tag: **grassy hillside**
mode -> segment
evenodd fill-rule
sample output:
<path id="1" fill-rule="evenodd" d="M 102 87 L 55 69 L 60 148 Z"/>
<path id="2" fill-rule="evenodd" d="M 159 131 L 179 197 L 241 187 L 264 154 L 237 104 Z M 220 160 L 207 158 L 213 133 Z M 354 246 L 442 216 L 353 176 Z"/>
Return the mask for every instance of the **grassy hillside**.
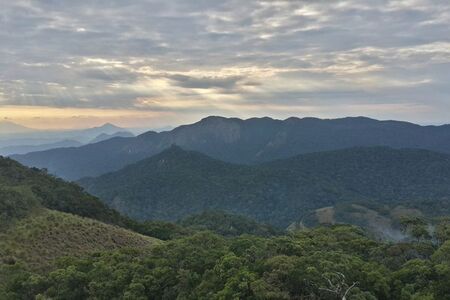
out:
<path id="1" fill-rule="evenodd" d="M 68 182 L 47 174 L 45 170 L 41 170 L 34 168 L 28 168 L 11 159 L 0 157 L 0 225 L 6 226 L 8 222 L 18 217 L 22 217 L 35 207 L 44 207 L 51 210 L 69 213 L 82 217 L 94 219 L 108 224 L 112 224 L 132 230 L 147 235 L 151 235 L 150 224 L 141 224 L 126 217 L 106 205 L 97 198 L 87 193 L 77 184 Z"/>
<path id="2" fill-rule="evenodd" d="M 255 166 L 236 165 L 216 160 L 196 152 L 185 151 L 178 147 L 173 147 L 160 154 L 127 167 L 121 170 L 95 178 L 85 179 L 79 182 L 91 193 L 98 196 L 110 206 L 136 219 L 152 219 L 175 220 L 207 210 L 223 210 L 252 217 L 260 221 L 282 226 L 286 226 L 317 209 L 342 203 L 366 203 L 393 208 L 399 205 L 418 209 L 429 215 L 445 214 L 449 212 L 450 192 L 450 156 L 423 150 L 397 150 L 379 147 L 369 148 L 359 148 L 303 155 L 288 159 Z"/>
<path id="3" fill-rule="evenodd" d="M 159 241 L 156 239 L 133 232 L 125 228 L 144 229 L 143 225 L 132 221 L 106 206 L 96 198 L 85 193 L 81 188 L 74 184 L 65 182 L 48 175 L 43 171 L 35 169 L 29 169 L 9 159 L 0 158 L 0 265 L 10 265 L 23 264 L 34 270 L 41 270 L 53 267 L 57 258 L 68 255 L 78 257 L 94 251 L 112 250 L 126 247 L 139 248 L 145 248 Z"/>
<path id="4" fill-rule="evenodd" d="M 4 231 L 0 231 L 0 256 L 4 263 L 13 264 L 17 262 L 24 262 L 31 270 L 47 270 L 55 266 L 57 259 L 67 255 L 78 257 L 97 251 L 111 250 L 123 248 L 145 248 L 158 243 L 159 240 L 138 234 L 120 227 L 103 223 L 95 220 L 46 209 L 40 209 L 19 220 L 15 221 Z"/>

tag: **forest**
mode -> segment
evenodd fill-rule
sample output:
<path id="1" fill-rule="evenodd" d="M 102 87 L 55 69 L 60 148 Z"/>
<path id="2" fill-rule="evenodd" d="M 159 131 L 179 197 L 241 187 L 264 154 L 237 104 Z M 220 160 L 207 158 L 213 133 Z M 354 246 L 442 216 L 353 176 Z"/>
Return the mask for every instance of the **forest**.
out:
<path id="1" fill-rule="evenodd" d="M 362 228 L 343 224 L 283 229 L 260 223 L 242 215 L 235 215 L 221 211 L 208 211 L 173 222 L 155 221 L 134 221 L 105 206 L 99 199 L 86 193 L 73 183 L 68 183 L 49 175 L 43 170 L 27 168 L 10 159 L 0 158 L 0 207 L 1 211 L 0 244 L 0 299 L 270 299 L 450 299 L 450 217 L 435 218 L 432 224 L 420 217 L 402 217 L 399 226 L 406 238 L 397 242 L 381 240 Z"/>
<path id="2" fill-rule="evenodd" d="M 0 299 L 102 299 L 405 299 L 450 299 L 450 221 L 443 226 L 439 242 L 435 243 L 425 239 L 402 243 L 384 243 L 368 238 L 363 231 L 355 227 L 340 225 L 297 231 L 277 236 L 265 237 L 247 234 L 231 237 L 225 237 L 210 231 L 200 231 L 148 248 L 126 248 L 118 250 L 97 252 L 83 257 L 64 257 L 60 259 L 54 269 L 46 273 L 34 273 L 28 270 L 26 265 L 20 263 L 10 264 L 4 261 L 1 268 L 1 286 Z"/>

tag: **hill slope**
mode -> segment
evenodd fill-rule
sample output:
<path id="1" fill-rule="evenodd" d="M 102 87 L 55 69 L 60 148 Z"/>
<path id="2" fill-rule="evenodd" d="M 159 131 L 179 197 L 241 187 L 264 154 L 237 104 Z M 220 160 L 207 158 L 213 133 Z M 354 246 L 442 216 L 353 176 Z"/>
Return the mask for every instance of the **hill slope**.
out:
<path id="1" fill-rule="evenodd" d="M 138 228 L 138 224 L 107 207 L 96 198 L 83 192 L 81 188 L 72 183 L 68 183 L 50 176 L 41 171 L 27 168 L 10 159 L 0 158 L 0 268 L 2 264 L 13 265 L 18 262 L 27 264 L 31 269 L 45 269 L 54 265 L 55 259 L 66 255 L 79 256 L 89 252 L 116 249 L 126 247 L 147 247 L 159 241 L 136 233 L 124 228 Z"/>
<path id="2" fill-rule="evenodd" d="M 134 136 L 131 132 L 127 131 L 120 131 L 115 133 L 109 134 L 103 133 L 99 135 L 89 142 L 91 144 L 101 142 L 112 138 L 119 137 L 134 137 Z M 55 146 L 54 148 L 56 148 Z"/>
<path id="3" fill-rule="evenodd" d="M 23 199 L 23 195 L 27 195 L 40 205 L 49 209 L 56 210 L 94 219 L 107 223 L 114 224 L 121 226 L 126 226 L 129 220 L 123 217 L 117 212 L 109 208 L 101 202 L 95 197 L 88 194 L 76 184 L 67 182 L 49 175 L 44 171 L 33 168 L 28 168 L 21 165 L 12 159 L 0 157 L 0 188 L 9 192 L 15 191 L 15 199 Z M 8 196 L 5 201 L 12 197 Z M 14 206 L 17 202 L 12 203 Z"/>
<path id="4" fill-rule="evenodd" d="M 42 271 L 54 267 L 58 257 L 71 256 L 79 257 L 97 251 L 113 250 L 123 248 L 147 248 L 160 242 L 156 239 L 133 232 L 117 226 L 107 224 L 91 219 L 51 210 L 42 209 L 14 222 L 4 231 L 0 230 L 0 259 L 9 264 L 18 262 L 25 263 L 30 269 Z"/>
<path id="5" fill-rule="evenodd" d="M 283 121 L 266 118 L 242 120 L 234 118 L 208 117 L 194 124 L 182 126 L 167 132 L 148 132 L 134 138 L 116 138 L 98 143 L 77 148 L 55 149 L 12 157 L 26 165 L 47 168 L 51 173 L 67 179 L 74 180 L 88 176 L 96 176 L 119 169 L 129 164 L 154 155 L 175 144 L 189 150 L 194 150 L 224 161 L 238 163 L 253 163 L 264 162 L 291 157 L 300 154 L 341 149 L 359 146 L 387 146 L 395 148 L 418 148 L 441 152 L 450 153 L 450 126 L 421 126 L 405 122 L 389 121 L 379 121 L 362 117 L 327 120 L 311 118 L 290 118 Z"/>
<path id="6" fill-rule="evenodd" d="M 277 225 L 286 226 L 292 222 L 297 221 L 310 211 L 343 202 L 364 203 L 381 206 L 409 205 L 411 208 L 418 207 L 430 214 L 448 212 L 450 189 L 450 156 L 423 150 L 396 150 L 382 147 L 366 148 L 357 148 L 296 156 L 292 158 L 254 166 L 231 164 L 213 159 L 197 152 L 186 151 L 174 146 L 155 156 L 126 167 L 119 171 L 106 174 L 97 178 L 85 178 L 79 182 L 91 193 L 98 196 L 111 207 L 136 219 L 155 219 L 174 220 L 206 210 L 224 210 L 252 217 L 258 220 Z"/>

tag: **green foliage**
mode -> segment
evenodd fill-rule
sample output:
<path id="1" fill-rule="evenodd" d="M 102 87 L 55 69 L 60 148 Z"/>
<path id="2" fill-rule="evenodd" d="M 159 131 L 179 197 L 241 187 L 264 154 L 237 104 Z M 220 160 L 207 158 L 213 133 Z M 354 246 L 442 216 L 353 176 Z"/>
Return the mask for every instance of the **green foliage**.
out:
<path id="1" fill-rule="evenodd" d="M 32 211 L 44 207 L 53 210 L 69 213 L 83 217 L 94 219 L 108 224 L 112 224 L 132 230 L 150 236 L 154 233 L 152 226 L 140 223 L 123 216 L 113 209 L 108 207 L 97 198 L 87 193 L 79 186 L 48 175 L 46 171 L 33 168 L 28 168 L 23 166 L 11 159 L 0 157 L 0 222 L 1 228 L 6 228 L 6 225 L 14 220 L 22 218 L 29 214 Z M 169 228 L 174 225 L 168 225 Z"/>
<path id="2" fill-rule="evenodd" d="M 58 299 L 267 299 L 340 299 L 345 295 L 349 300 L 366 299 L 447 299 L 450 295 L 447 281 L 450 277 L 450 243 L 445 243 L 431 256 L 420 259 L 408 259 L 397 266 L 390 265 L 391 258 L 397 256 L 396 252 L 382 250 L 392 246 L 371 240 L 358 228 L 346 226 L 333 226 L 300 231 L 288 235 L 272 237 L 261 237 L 246 235 L 226 238 L 209 232 L 199 232 L 188 237 L 172 240 L 154 247 L 149 251 L 134 249 L 101 252 L 80 258 L 68 258 L 60 261 L 59 268 L 42 276 L 16 270 L 3 286 L 3 295 L 13 295 L 18 299 L 40 295 L 45 298 Z M 403 247 L 414 249 L 417 243 L 410 243 Z M 379 259 L 379 251 L 383 252 L 383 260 Z"/>
<path id="3" fill-rule="evenodd" d="M 361 228 L 339 225 L 307 229 L 280 234 L 269 226 L 259 224 L 244 217 L 218 212 L 209 212 L 188 218 L 178 224 L 155 222 L 138 223 L 120 215 L 74 184 L 55 179 L 40 170 L 24 168 L 10 159 L 0 159 L 0 207 L 2 227 L 0 234 L 0 299 L 331 299 L 420 299 L 450 299 L 450 247 L 448 219 L 442 219 L 436 225 L 436 245 L 431 242 L 426 221 L 416 217 L 400 219 L 404 230 L 417 238 L 409 243 L 386 243 L 371 239 Z M 259 166 L 235 166 L 202 157 L 195 153 L 172 149 L 169 157 L 162 155 L 138 167 L 145 180 L 134 177 L 108 177 L 107 185 L 126 179 L 133 184 L 125 188 L 126 195 L 111 189 L 115 205 L 127 205 L 128 212 L 140 210 L 147 199 L 140 196 L 144 194 L 157 200 L 176 196 L 176 202 L 157 201 L 159 208 L 168 208 L 154 214 L 169 219 L 171 213 L 183 208 L 179 215 L 191 214 L 215 197 L 214 207 L 240 211 L 259 220 L 270 220 L 282 224 L 319 205 L 365 197 L 365 201 L 376 203 L 368 208 L 383 207 L 379 214 L 388 214 L 388 204 L 407 199 L 425 211 L 446 205 L 448 194 L 446 176 L 448 170 L 440 155 L 413 151 L 410 155 L 391 150 L 350 150 L 329 154 L 320 154 Z M 160 242 L 121 227 L 162 238 L 167 242 Z M 164 184 L 169 179 L 181 188 L 172 194 L 173 187 Z M 440 199 L 425 209 L 429 202 L 422 199 Z M 335 165 L 335 172 L 329 173 L 327 165 Z M 126 202 L 129 196 L 140 201 Z M 374 164 L 381 157 L 382 165 Z M 433 178 L 433 171 L 442 176 Z M 417 186 L 410 182 L 421 182 Z"/>
<path id="4" fill-rule="evenodd" d="M 147 248 L 160 241 L 156 239 L 147 237 L 120 227 L 107 224 L 94 220 L 60 212 L 43 209 L 30 215 L 16 222 L 5 231 L 0 233 L 0 260 L 7 264 L 14 264 L 19 261 L 26 262 L 30 269 L 44 271 L 53 268 L 56 260 L 63 256 L 69 255 L 78 257 L 96 251 L 117 249 L 126 247 Z"/>
<path id="5" fill-rule="evenodd" d="M 148 221 L 140 223 L 136 223 L 135 227 L 141 232 L 149 236 L 163 240 L 170 240 L 193 234 L 194 231 L 176 224 L 168 222 L 160 221 Z"/>
<path id="6" fill-rule="evenodd" d="M 103 222 L 126 226 L 130 221 L 105 205 L 96 198 L 84 192 L 82 188 L 73 183 L 69 183 L 51 176 L 44 171 L 34 168 L 27 168 L 12 160 L 7 158 L 0 158 L 0 187 L 13 188 L 20 192 L 28 192 L 28 198 L 35 198 L 36 202 L 49 209 L 70 213 L 84 217 L 92 218 Z M 26 200 L 15 201 L 11 200 L 18 210 L 22 204 L 20 203 Z M 10 194 L 6 197 L 1 198 L 17 199 L 18 197 Z"/>
<path id="7" fill-rule="evenodd" d="M 427 227 L 427 223 L 424 219 L 417 217 L 403 217 L 400 219 L 400 223 L 402 228 L 405 232 L 410 234 L 410 235 L 418 240 L 423 240 L 430 239 L 431 237 L 430 233 L 428 231 Z"/>
<path id="8" fill-rule="evenodd" d="M 243 234 L 247 234 L 261 236 L 270 236 L 279 234 L 282 232 L 269 225 L 261 224 L 253 220 L 243 216 L 230 214 L 220 211 L 206 211 L 200 214 L 188 217 L 179 222 L 180 225 L 197 230 L 209 230 L 224 236 L 238 236 Z"/>
<path id="9" fill-rule="evenodd" d="M 98 196 L 110 206 L 127 215 L 139 220 L 159 220 L 176 221 L 207 210 L 221 210 L 250 217 L 258 221 L 285 228 L 319 208 L 334 206 L 344 203 L 364 203 L 365 207 L 379 211 L 381 215 L 387 215 L 393 207 L 403 205 L 410 209 L 416 209 L 427 216 L 435 216 L 449 214 L 450 176 L 450 160 L 448 155 L 419 150 L 397 150 L 381 147 L 348 149 L 330 152 L 303 155 L 260 165 L 236 165 L 216 160 L 199 153 L 183 150 L 177 147 L 173 147 L 159 154 L 128 166 L 121 170 L 95 178 L 87 178 L 79 181 L 91 193 Z M 346 218 L 339 215 L 340 219 L 352 222 L 356 219 L 351 217 Z M 363 216 L 355 225 L 365 225 Z M 414 233 L 423 237 L 425 231 Z M 352 211 L 344 210 L 347 214 Z"/>
<path id="10" fill-rule="evenodd" d="M 57 258 L 67 255 L 81 256 L 94 251 L 111 250 L 126 247 L 146 248 L 160 241 L 125 229 L 124 227 L 143 232 L 149 229 L 144 225 L 131 220 L 108 208 L 96 198 L 87 194 L 78 186 L 49 176 L 43 171 L 24 167 L 10 159 L 0 158 L 0 265 L 11 266 L 24 263 L 29 270 L 44 271 L 53 268 Z"/>
<path id="11" fill-rule="evenodd" d="M 435 234 L 437 241 L 441 244 L 442 244 L 447 241 L 450 240 L 450 218 L 448 217 L 444 218 L 443 218 L 440 220 L 438 222 L 435 229 Z"/>
<path id="12" fill-rule="evenodd" d="M 16 187 L 13 188 L 9 187 L 5 187 L 0 185 L 0 231 L 7 228 L 13 221 L 18 220 L 25 217 L 35 209 L 39 206 L 39 203 L 32 193 L 28 189 L 24 188 Z"/>
<path id="13" fill-rule="evenodd" d="M 438 276 L 439 280 L 434 283 L 438 294 L 440 298 L 436 299 L 444 299 L 450 295 L 450 285 L 448 284 L 450 281 L 450 241 L 446 241 L 432 256 L 432 261 L 436 264 L 435 269 Z"/>

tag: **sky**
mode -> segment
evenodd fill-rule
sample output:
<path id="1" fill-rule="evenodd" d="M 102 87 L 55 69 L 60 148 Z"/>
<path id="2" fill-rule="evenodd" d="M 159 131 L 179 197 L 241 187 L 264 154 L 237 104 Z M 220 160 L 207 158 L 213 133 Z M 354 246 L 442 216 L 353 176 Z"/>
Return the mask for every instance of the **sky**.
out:
<path id="1" fill-rule="evenodd" d="M 0 118 L 36 128 L 72 128 L 93 126 L 108 122 L 127 127 L 158 127 L 188 123 L 210 115 L 219 115 L 245 118 L 267 116 L 283 119 L 291 116 L 331 118 L 350 116 L 365 116 L 381 119 L 399 119 L 424 124 L 450 123 L 450 0 L 279 0 L 132 0 L 0 0 Z"/>

